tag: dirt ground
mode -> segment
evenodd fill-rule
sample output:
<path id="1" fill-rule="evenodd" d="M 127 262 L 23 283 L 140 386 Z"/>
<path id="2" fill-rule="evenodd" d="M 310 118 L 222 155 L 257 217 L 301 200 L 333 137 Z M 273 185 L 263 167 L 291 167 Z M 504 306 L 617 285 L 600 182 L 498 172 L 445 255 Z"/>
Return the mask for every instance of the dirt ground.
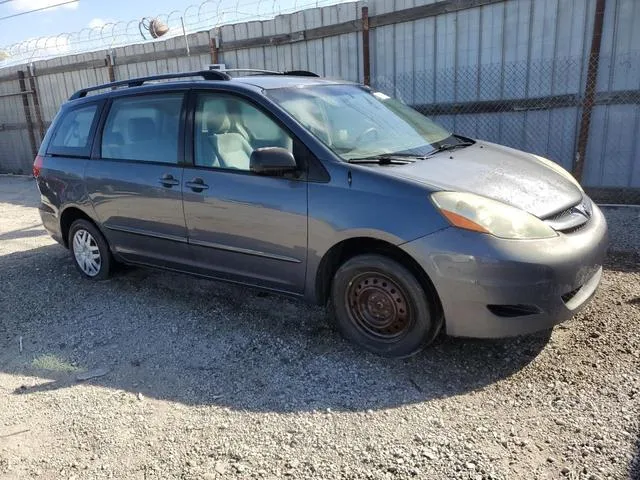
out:
<path id="1" fill-rule="evenodd" d="M 176 479 L 250 478 L 589 479 L 640 479 L 640 209 L 607 210 L 613 243 L 601 287 L 594 301 L 580 315 L 549 332 L 497 342 L 439 338 L 432 348 L 408 360 L 386 360 L 366 353 L 345 342 L 332 326 L 324 309 L 239 287 L 164 272 L 126 268 L 106 282 L 94 283 L 80 279 L 66 250 L 52 241 L 39 223 L 35 182 L 24 177 L 0 177 L 0 479 L 57 478 Z"/>

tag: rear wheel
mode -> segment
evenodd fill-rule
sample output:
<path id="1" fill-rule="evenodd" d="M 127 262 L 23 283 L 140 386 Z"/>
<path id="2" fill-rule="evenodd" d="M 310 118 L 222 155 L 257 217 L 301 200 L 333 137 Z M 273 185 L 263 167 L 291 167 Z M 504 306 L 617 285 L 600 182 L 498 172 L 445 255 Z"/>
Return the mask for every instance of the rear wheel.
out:
<path id="1" fill-rule="evenodd" d="M 331 295 L 336 318 L 339 328 L 346 337 L 371 352 L 388 357 L 406 357 L 415 354 L 432 341 L 438 332 L 441 322 L 437 314 L 436 301 L 432 294 L 424 290 L 414 275 L 406 268 L 397 262 L 381 255 L 369 254 L 353 257 L 339 267 L 333 279 Z"/>
<path id="2" fill-rule="evenodd" d="M 98 229 L 89 221 L 82 219 L 75 220 L 70 228 L 69 233 L 68 243 L 72 257 L 76 266 L 85 278 L 96 280 L 104 280 L 109 276 L 112 264 L 112 259 L 110 250 L 106 241 Z"/>

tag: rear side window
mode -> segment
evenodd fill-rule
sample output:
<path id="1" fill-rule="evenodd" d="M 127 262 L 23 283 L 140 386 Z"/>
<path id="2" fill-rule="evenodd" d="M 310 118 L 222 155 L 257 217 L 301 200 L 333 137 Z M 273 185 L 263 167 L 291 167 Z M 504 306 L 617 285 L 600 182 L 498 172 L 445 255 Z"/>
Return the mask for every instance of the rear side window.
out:
<path id="1" fill-rule="evenodd" d="M 96 121 L 98 105 L 93 104 L 69 110 L 63 114 L 59 121 L 59 125 L 52 138 L 48 150 L 49 154 L 59 155 L 89 157 L 90 153 L 92 127 Z"/>
<path id="2" fill-rule="evenodd" d="M 179 144 L 180 116 L 184 95 L 180 93 L 165 93 L 161 94 L 118 98 L 113 101 L 103 129 L 101 149 L 101 158 L 110 159 L 129 160 L 177 164 L 179 159 L 178 148 Z"/>

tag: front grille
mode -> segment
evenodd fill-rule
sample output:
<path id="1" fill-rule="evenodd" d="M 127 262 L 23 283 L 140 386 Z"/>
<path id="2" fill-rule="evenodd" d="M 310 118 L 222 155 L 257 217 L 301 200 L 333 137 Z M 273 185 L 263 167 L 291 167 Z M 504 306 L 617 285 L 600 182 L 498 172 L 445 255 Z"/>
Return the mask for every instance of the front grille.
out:
<path id="1" fill-rule="evenodd" d="M 555 221 L 556 220 L 560 220 L 569 215 L 574 207 L 570 207 L 570 208 L 546 218 L 545 220 Z"/>
<path id="2" fill-rule="evenodd" d="M 569 292 L 568 292 L 561 296 L 561 297 L 565 304 L 569 302 L 578 293 L 582 287 L 582 285 L 577 288 Z"/>
<path id="3" fill-rule="evenodd" d="M 579 225 L 562 230 L 557 230 L 560 232 L 566 234 L 570 234 L 575 233 L 581 230 L 588 225 L 588 219 L 587 221 L 580 225 Z"/>
<path id="4" fill-rule="evenodd" d="M 556 231 L 565 234 L 572 234 L 582 229 L 589 223 L 592 212 L 590 201 L 586 196 L 581 202 L 573 206 L 555 214 L 554 214 L 542 219 L 545 223 Z"/>

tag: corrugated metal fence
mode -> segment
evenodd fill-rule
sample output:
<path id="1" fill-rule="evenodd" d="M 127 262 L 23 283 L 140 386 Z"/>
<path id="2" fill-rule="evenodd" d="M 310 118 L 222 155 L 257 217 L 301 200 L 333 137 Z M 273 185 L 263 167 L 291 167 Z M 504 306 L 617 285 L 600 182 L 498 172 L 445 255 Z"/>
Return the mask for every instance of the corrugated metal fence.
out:
<path id="1" fill-rule="evenodd" d="M 584 167 L 582 182 L 589 187 L 613 187 L 614 197 L 624 192 L 626 200 L 640 202 L 640 168 L 640 2 L 633 0 L 374 0 L 367 3 L 346 3 L 279 16 L 272 20 L 229 25 L 188 36 L 190 57 L 183 37 L 65 57 L 0 70 L 0 171 L 27 172 L 44 132 L 60 106 L 75 90 L 90 85 L 152 74 L 201 69 L 211 63 L 225 63 L 228 68 L 305 69 L 327 76 L 362 82 L 399 97 L 459 133 L 501 143 L 547 156 L 568 168 Z M 593 33 L 600 9 L 604 11 L 600 36 Z M 594 56 L 594 39 L 600 51 Z"/>

